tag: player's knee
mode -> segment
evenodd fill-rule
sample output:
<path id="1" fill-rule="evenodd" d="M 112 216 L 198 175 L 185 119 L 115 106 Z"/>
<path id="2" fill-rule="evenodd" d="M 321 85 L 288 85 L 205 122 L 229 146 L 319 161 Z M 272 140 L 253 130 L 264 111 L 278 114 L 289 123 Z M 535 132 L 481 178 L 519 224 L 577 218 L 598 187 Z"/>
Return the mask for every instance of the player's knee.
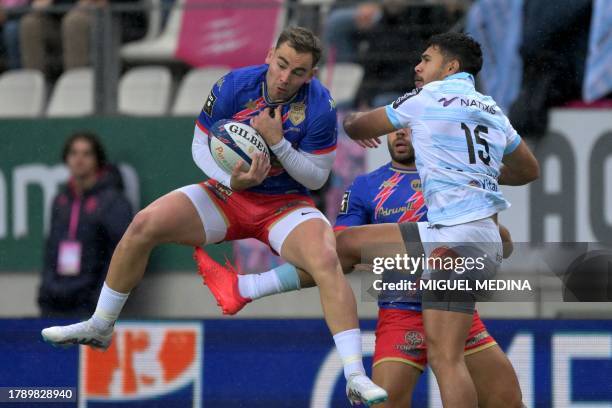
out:
<path id="1" fill-rule="evenodd" d="M 129 227 L 126 233 L 126 238 L 131 242 L 141 244 L 155 244 L 160 236 L 161 229 L 159 220 L 154 211 L 145 208 L 136 214 Z"/>
<path id="2" fill-rule="evenodd" d="M 338 257 L 336 253 L 333 248 L 328 248 L 326 247 L 321 249 L 317 252 L 316 256 L 311 257 L 308 262 L 308 266 L 309 272 L 315 275 L 322 276 L 328 276 L 337 272 L 339 264 Z"/>
<path id="3" fill-rule="evenodd" d="M 437 347 L 433 345 L 428 341 L 427 346 L 427 354 L 428 362 L 434 370 L 441 368 L 447 367 L 462 363 L 464 359 L 463 352 L 453 350 L 447 347 Z"/>
<path id="4" fill-rule="evenodd" d="M 504 407 L 513 408 L 522 408 L 525 406 L 522 401 L 522 395 L 519 385 L 513 387 L 505 383 L 503 387 L 497 387 L 500 389 L 489 390 L 493 392 L 488 397 L 484 404 L 482 404 L 483 408 L 492 408 L 500 406 L 502 403 Z"/>

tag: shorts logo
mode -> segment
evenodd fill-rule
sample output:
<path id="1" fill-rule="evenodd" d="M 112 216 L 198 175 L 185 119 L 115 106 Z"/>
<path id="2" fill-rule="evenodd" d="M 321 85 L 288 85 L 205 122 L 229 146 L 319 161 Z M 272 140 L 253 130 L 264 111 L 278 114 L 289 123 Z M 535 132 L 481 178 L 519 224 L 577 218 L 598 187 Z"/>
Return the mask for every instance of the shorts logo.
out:
<path id="1" fill-rule="evenodd" d="M 225 201 L 230 197 L 233 192 L 232 190 L 220 183 L 219 182 L 215 183 L 211 183 L 207 181 L 204 183 L 208 188 L 208 189 L 214 193 L 220 200 Z"/>
<path id="2" fill-rule="evenodd" d="M 423 346 L 425 342 L 423 334 L 417 331 L 407 331 L 404 336 L 405 344 L 396 344 L 395 347 L 396 349 L 405 354 L 410 356 L 417 357 L 423 354 L 424 350 Z"/>
<path id="3" fill-rule="evenodd" d="M 466 343 L 466 347 L 470 347 L 475 345 L 490 337 L 489 333 L 485 330 L 483 331 L 478 333 L 472 337 L 468 339 Z"/>
<path id="4" fill-rule="evenodd" d="M 207 98 L 207 99 L 202 110 L 210 117 L 212 117 L 213 109 L 217 98 L 214 94 L 212 90 L 211 92 Z"/>
<path id="5" fill-rule="evenodd" d="M 296 126 L 297 126 L 304 121 L 305 117 L 306 105 L 302 102 L 291 103 L 289 114 L 289 120 Z"/>
<path id="6" fill-rule="evenodd" d="M 201 325 L 197 323 L 119 323 L 115 328 L 112 345 L 105 353 L 84 346 L 80 348 L 79 387 L 79 407 L 85 407 L 91 404 L 111 406 L 131 401 L 156 405 L 169 398 L 180 402 L 182 406 L 199 406 L 201 399 L 201 348 L 202 340 Z"/>
<path id="7" fill-rule="evenodd" d="M 410 345 L 414 347 L 417 347 L 423 344 L 424 344 L 424 338 L 423 336 L 420 332 L 416 331 L 407 331 L 404 337 L 406 344 Z"/>
<path id="8" fill-rule="evenodd" d="M 340 214 L 346 214 L 348 209 L 350 196 L 351 191 L 346 191 L 343 196 L 341 203 L 340 210 Z"/>

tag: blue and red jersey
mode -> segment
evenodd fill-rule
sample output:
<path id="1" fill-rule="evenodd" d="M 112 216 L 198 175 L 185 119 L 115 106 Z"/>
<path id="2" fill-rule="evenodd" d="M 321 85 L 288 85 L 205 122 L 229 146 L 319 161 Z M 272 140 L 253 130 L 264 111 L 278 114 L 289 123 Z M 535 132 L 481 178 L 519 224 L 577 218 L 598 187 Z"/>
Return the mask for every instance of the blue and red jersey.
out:
<path id="1" fill-rule="evenodd" d="M 338 231 L 349 227 L 372 224 L 410 222 L 427 221 L 427 210 L 421 190 L 421 183 L 418 172 L 414 170 L 406 170 L 394 168 L 390 162 L 374 171 L 357 177 L 344 194 L 339 214 L 333 230 Z M 396 308 L 410 310 L 421 310 L 420 302 L 393 301 L 388 299 L 379 301 L 379 307 L 384 308 Z M 385 274 L 384 280 L 388 281 L 407 277 L 404 275 L 392 276 L 393 273 Z"/>
<path id="2" fill-rule="evenodd" d="M 312 154 L 323 154 L 332 152 L 336 149 L 337 137 L 337 120 L 335 104 L 328 90 L 314 77 L 309 83 L 303 85 L 291 99 L 282 103 L 284 138 L 288 140 L 295 149 Z M 220 79 L 213 87 L 196 122 L 198 127 L 208 135 L 211 125 L 222 119 L 231 119 L 248 124 L 251 118 L 267 107 L 275 108 L 278 104 L 272 103 L 268 96 L 266 85 L 266 76 L 268 64 L 237 69 L 232 71 Z M 259 185 L 247 190 L 267 194 L 308 194 L 308 189 L 296 181 L 290 176 L 271 152 L 271 169 L 268 177 Z"/>

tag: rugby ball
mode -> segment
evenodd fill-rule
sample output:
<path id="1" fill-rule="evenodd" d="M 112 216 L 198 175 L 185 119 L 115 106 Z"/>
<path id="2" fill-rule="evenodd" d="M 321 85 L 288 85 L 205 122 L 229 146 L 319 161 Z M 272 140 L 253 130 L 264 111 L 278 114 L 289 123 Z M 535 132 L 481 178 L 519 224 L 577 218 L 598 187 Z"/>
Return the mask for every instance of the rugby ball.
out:
<path id="1" fill-rule="evenodd" d="M 260 152 L 264 153 L 268 158 L 270 157 L 268 147 L 264 140 L 255 129 L 250 126 L 243 123 L 231 120 L 224 119 L 218 121 L 213 124 L 210 130 L 209 143 L 210 150 L 214 160 L 223 170 L 230 174 L 240 159 L 244 161 L 242 168 L 244 171 L 248 171 L 255 153 Z"/>

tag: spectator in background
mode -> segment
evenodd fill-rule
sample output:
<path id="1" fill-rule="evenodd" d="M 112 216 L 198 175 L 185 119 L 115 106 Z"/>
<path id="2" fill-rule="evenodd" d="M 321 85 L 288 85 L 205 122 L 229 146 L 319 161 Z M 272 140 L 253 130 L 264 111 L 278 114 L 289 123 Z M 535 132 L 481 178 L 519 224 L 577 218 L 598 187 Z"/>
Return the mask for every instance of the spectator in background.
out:
<path id="1" fill-rule="evenodd" d="M 444 5 L 426 4 L 412 0 L 383 0 L 381 7 L 382 15 L 378 23 L 363 35 L 363 39 L 367 45 L 362 53 L 360 52 L 358 60 L 364 68 L 364 76 L 357 99 L 365 105 L 377 107 L 387 105 L 408 91 L 415 87 L 413 69 L 420 61 L 420 56 L 426 42 L 432 35 L 447 31 L 456 20 Z"/>
<path id="2" fill-rule="evenodd" d="M 114 250 L 132 218 L 132 208 L 123 193 L 123 184 L 117 168 L 107 164 L 104 150 L 96 136 L 88 132 L 76 132 L 65 142 L 62 157 L 69 169 L 70 178 L 67 184 L 54 199 L 51 217 L 51 227 L 46 243 L 43 265 L 42 282 L 39 292 L 38 301 L 43 317 L 79 317 L 88 316 L 92 314 Z"/>
<path id="3" fill-rule="evenodd" d="M 414 87 L 412 68 L 420 62 L 420 53 L 426 40 L 435 34 L 447 31 L 463 12 L 455 0 L 383 0 L 379 2 L 365 2 L 352 7 L 337 9 L 330 13 L 325 26 L 325 39 L 328 47 L 327 64 L 332 65 L 337 62 L 349 62 L 360 63 L 364 68 L 364 77 L 357 98 L 358 105 L 379 106 L 387 104 Z"/>
<path id="4" fill-rule="evenodd" d="M 553 106 L 559 106 L 569 101 L 581 98 L 581 91 L 584 78 L 592 9 L 592 0 L 558 0 L 554 2 L 546 2 L 539 0 L 524 0 L 523 11 L 523 26 L 520 52 L 523 62 L 523 76 L 521 89 L 509 112 L 510 119 L 519 134 L 528 137 L 536 137 L 543 136 L 547 128 L 548 120 L 548 109 Z"/>
<path id="5" fill-rule="evenodd" d="M 91 65 L 91 41 L 96 9 L 107 7 L 111 4 L 119 3 L 133 3 L 139 0 L 62 0 L 32 0 L 32 11 L 23 17 L 20 31 L 21 51 L 24 68 L 36 69 L 44 72 L 49 77 L 53 77 L 60 65 L 64 70 Z M 145 18 L 143 12 L 119 12 L 119 24 L 122 42 L 135 40 L 143 36 L 146 28 Z M 49 12 L 49 6 L 72 6 L 68 12 Z M 56 57 L 62 54 L 62 62 Z"/>
<path id="6" fill-rule="evenodd" d="M 324 30 L 325 32 L 324 39 L 328 53 L 328 62 L 356 62 L 358 49 L 360 40 L 359 35 L 375 26 L 382 17 L 382 8 L 380 4 L 373 2 L 364 2 L 352 7 L 347 7 L 339 8 L 331 12 L 326 22 Z"/>
<path id="7" fill-rule="evenodd" d="M 19 27 L 21 15 L 27 10 L 29 0 L 0 0 L 0 29 L 2 33 L 2 43 L 6 68 L 9 69 L 19 69 L 21 66 L 19 43 Z"/>

